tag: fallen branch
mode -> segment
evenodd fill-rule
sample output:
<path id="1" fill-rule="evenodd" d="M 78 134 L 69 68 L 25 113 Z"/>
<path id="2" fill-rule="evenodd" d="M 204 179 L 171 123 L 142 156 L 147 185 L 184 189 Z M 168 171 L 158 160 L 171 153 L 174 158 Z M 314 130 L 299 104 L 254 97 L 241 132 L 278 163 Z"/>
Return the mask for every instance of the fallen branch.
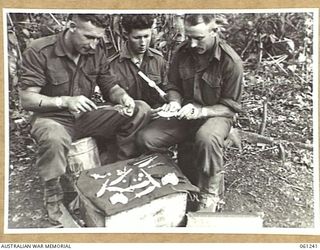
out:
<path id="1" fill-rule="evenodd" d="M 266 127 L 267 119 L 267 110 L 268 100 L 266 99 L 264 100 L 263 101 L 263 111 L 262 120 L 260 128 L 260 132 L 259 134 L 263 135 Z"/>
<path id="2" fill-rule="evenodd" d="M 313 149 L 313 145 L 299 142 L 295 142 L 284 140 L 277 140 L 271 137 L 267 137 L 256 133 L 244 131 L 237 129 L 231 129 L 230 134 L 236 134 L 240 135 L 241 139 L 244 139 L 252 143 L 258 143 L 273 144 L 277 145 L 282 144 L 290 144 L 296 147 L 312 151 Z"/>

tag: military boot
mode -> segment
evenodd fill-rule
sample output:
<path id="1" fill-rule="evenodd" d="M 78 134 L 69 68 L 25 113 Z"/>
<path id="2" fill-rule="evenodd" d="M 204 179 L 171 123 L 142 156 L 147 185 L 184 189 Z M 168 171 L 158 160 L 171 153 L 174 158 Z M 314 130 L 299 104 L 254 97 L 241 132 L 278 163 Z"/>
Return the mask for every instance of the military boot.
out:
<path id="1" fill-rule="evenodd" d="M 60 183 L 60 178 L 55 178 L 50 180 L 49 180 L 44 183 L 44 206 L 46 209 L 48 217 L 49 222 L 54 225 L 56 226 L 61 224 L 62 223 L 58 220 L 61 218 L 62 214 L 60 207 L 62 205 L 63 197 L 63 190 Z"/>

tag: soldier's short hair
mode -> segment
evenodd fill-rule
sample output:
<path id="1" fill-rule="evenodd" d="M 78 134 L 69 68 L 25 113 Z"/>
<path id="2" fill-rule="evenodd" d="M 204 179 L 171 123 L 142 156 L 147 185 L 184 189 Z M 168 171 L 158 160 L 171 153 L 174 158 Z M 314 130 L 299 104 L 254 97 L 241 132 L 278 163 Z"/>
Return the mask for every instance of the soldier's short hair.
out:
<path id="1" fill-rule="evenodd" d="M 212 22 L 215 18 L 216 17 L 212 14 L 186 14 L 184 17 L 184 22 L 188 24 L 189 25 L 194 26 L 198 24 L 203 23 L 207 24 Z"/>
<path id="2" fill-rule="evenodd" d="M 152 28 L 152 26 L 154 22 L 154 15 L 152 14 L 124 14 L 123 16 L 122 14 L 122 19 L 121 24 L 122 22 L 122 26 L 126 32 L 130 33 L 133 29 L 147 29 Z"/>
<path id="3" fill-rule="evenodd" d="M 87 22 L 89 21 L 94 25 L 101 28 L 107 28 L 110 24 L 110 20 L 109 15 L 101 14 L 70 14 L 68 17 L 69 20 L 76 20 L 77 18 L 82 21 Z"/>

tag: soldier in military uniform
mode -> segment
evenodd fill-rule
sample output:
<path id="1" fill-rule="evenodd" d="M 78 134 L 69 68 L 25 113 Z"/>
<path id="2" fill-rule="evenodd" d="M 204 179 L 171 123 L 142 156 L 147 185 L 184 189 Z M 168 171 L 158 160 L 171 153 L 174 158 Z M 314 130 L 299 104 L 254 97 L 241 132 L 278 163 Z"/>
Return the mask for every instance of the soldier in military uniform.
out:
<path id="1" fill-rule="evenodd" d="M 205 14 L 187 14 L 184 19 L 185 35 L 187 39 L 178 49 L 169 68 L 167 90 L 169 102 L 163 106 L 164 110 L 175 113 L 176 117 L 169 120 L 163 119 L 155 120 L 138 133 L 138 143 L 147 150 L 159 152 L 165 152 L 169 146 L 189 140 L 193 140 L 193 167 L 198 176 L 197 184 L 200 189 L 200 195 L 199 210 L 216 211 L 217 205 L 223 193 L 223 146 L 231 128 L 234 114 L 241 111 L 240 103 L 242 88 L 243 67 L 241 60 L 234 50 L 218 37 L 213 16 Z"/>
<path id="2" fill-rule="evenodd" d="M 110 58 L 110 71 L 119 78 L 121 87 L 125 89 L 128 94 L 133 98 L 137 100 L 142 100 L 149 104 L 152 108 L 152 117 L 156 118 L 158 109 L 156 109 L 164 103 L 157 91 L 149 86 L 147 82 L 137 73 L 141 71 L 161 88 L 166 84 L 166 62 L 161 53 L 157 50 L 150 47 L 150 43 L 152 38 L 152 27 L 154 20 L 153 15 L 149 14 L 127 14 L 122 16 L 122 26 L 124 29 L 124 37 L 126 38 L 126 42 L 119 52 L 114 55 Z"/>
<path id="3" fill-rule="evenodd" d="M 101 41 L 105 31 L 103 15 L 95 15 L 77 14 L 70 17 L 68 29 L 59 34 L 34 40 L 24 53 L 23 66 L 23 73 L 21 78 L 20 95 L 23 108 L 34 112 L 31 132 L 39 145 L 39 156 L 37 162 L 40 174 L 44 181 L 44 193 L 45 205 L 48 212 L 49 220 L 54 224 L 58 224 L 61 213 L 59 207 L 63 197 L 63 193 L 58 178 L 65 173 L 67 162 L 67 155 L 72 141 L 88 136 L 108 138 L 116 136 L 119 148 L 118 159 L 130 158 L 136 155 L 135 133 L 149 121 L 149 106 L 142 101 L 134 101 L 124 89 L 120 87 L 122 83 L 109 72 L 107 57 Z M 105 100 L 113 104 L 120 104 L 126 107 L 126 114 L 122 114 L 115 110 L 100 108 L 90 99 L 97 84 L 99 86 Z"/>

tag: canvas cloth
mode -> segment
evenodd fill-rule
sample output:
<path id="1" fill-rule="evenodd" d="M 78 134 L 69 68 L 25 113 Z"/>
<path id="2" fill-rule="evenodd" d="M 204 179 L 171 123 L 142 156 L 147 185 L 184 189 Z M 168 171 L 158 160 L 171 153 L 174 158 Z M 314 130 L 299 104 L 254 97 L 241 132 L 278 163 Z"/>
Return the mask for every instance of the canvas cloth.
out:
<path id="1" fill-rule="evenodd" d="M 192 185 L 188 179 L 183 174 L 175 163 L 165 155 L 156 153 L 149 156 L 158 156 L 148 166 L 160 163 L 162 164 L 151 168 L 146 167 L 142 168 L 132 164 L 140 160 L 145 156 L 133 159 L 122 161 L 96 168 L 84 171 L 80 175 L 76 185 L 78 190 L 83 195 L 98 209 L 102 211 L 106 216 L 110 216 L 120 212 L 144 205 L 155 199 L 171 194 L 181 192 L 199 192 L 198 188 Z M 124 177 L 125 182 L 122 181 L 111 187 L 116 187 L 125 188 L 142 182 L 148 179 L 141 169 L 143 169 L 162 186 L 156 187 L 152 192 L 139 198 L 135 195 L 152 186 L 151 182 L 148 186 L 132 191 L 123 193 L 128 199 L 128 204 L 123 204 L 121 203 L 111 204 L 110 197 L 119 192 L 104 191 L 106 192 L 100 197 L 96 195 L 105 181 L 109 178 L 109 184 L 114 180 L 120 176 L 116 174 L 129 170 L 132 169 L 131 172 Z M 178 178 L 180 182 L 176 185 L 170 184 L 162 185 L 161 178 L 169 173 L 174 173 Z M 102 176 L 107 175 L 112 175 L 99 179 L 94 179 L 91 174 L 98 174 Z"/>

